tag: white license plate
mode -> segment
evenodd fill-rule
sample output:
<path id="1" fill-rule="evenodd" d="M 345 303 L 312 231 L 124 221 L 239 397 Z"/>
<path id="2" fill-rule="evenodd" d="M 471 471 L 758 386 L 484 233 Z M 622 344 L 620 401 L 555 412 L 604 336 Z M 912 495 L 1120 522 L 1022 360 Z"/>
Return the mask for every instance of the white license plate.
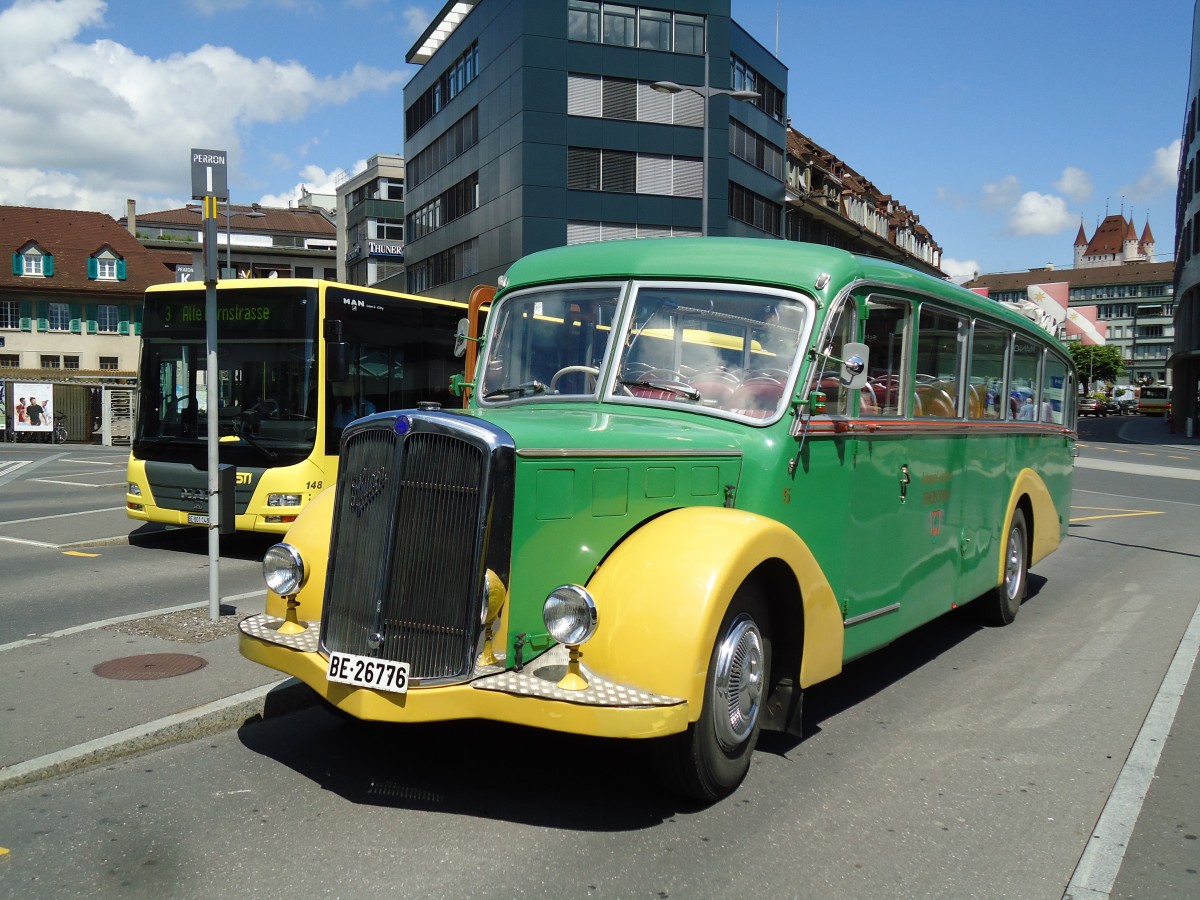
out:
<path id="1" fill-rule="evenodd" d="M 406 693 L 408 689 L 409 671 L 409 663 L 382 660 L 339 652 L 330 652 L 327 680 L 389 692 Z"/>
<path id="2" fill-rule="evenodd" d="M 187 515 L 187 524 L 204 525 L 209 525 L 209 519 L 208 515 L 202 514 L 188 514 Z"/>

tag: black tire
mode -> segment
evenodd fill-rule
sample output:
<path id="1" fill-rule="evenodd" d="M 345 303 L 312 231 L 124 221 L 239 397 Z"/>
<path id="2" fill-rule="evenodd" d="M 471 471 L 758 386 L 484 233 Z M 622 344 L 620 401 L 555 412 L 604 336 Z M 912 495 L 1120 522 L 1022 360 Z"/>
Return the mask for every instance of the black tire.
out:
<path id="1" fill-rule="evenodd" d="M 771 646 L 767 608 L 757 588 L 745 584 L 737 591 L 722 621 L 708 667 L 701 717 L 686 732 L 657 741 L 654 761 L 660 778 L 669 789 L 690 799 L 710 803 L 731 794 L 746 776 L 759 733 L 770 684 Z"/>
<path id="2" fill-rule="evenodd" d="M 1014 620 L 1027 593 L 1029 549 L 1027 525 L 1023 511 L 1019 507 L 1013 511 L 1012 522 L 1003 547 L 1004 559 L 1004 574 L 1000 584 L 975 602 L 976 612 L 981 623 L 994 626 L 1006 626 Z"/>

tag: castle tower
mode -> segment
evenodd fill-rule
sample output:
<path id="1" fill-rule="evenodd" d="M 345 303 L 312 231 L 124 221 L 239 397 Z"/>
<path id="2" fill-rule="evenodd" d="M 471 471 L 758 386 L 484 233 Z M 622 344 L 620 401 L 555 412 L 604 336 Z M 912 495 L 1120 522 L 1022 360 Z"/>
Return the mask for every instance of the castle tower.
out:
<path id="1" fill-rule="evenodd" d="M 1082 219 L 1077 236 L 1074 243 L 1074 268 L 1080 268 L 1082 263 L 1083 257 L 1088 245 L 1088 240 L 1085 234 Z"/>
<path id="2" fill-rule="evenodd" d="M 1122 244 L 1123 258 L 1123 262 L 1129 262 L 1136 261 L 1138 257 L 1138 237 L 1131 217 L 1127 222 L 1124 236 Z"/>
<path id="3" fill-rule="evenodd" d="M 1139 249 L 1146 262 L 1154 262 L 1155 241 L 1147 219 L 1145 226 L 1142 233 Z"/>

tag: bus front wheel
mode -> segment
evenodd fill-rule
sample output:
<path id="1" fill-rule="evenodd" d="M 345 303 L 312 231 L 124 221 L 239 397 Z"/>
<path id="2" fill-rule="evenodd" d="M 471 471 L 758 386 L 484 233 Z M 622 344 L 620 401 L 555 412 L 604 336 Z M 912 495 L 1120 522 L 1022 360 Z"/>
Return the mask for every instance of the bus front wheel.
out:
<path id="1" fill-rule="evenodd" d="M 731 793 L 744 780 L 761 727 L 763 710 L 770 681 L 771 647 L 767 609 L 756 587 L 744 584 L 736 593 L 722 621 L 708 667 L 701 717 L 683 733 L 659 740 L 655 750 L 655 764 L 661 779 L 673 791 L 695 800 L 711 803 Z"/>
<path id="2" fill-rule="evenodd" d="M 1004 547 L 1004 564 L 1002 580 L 998 586 L 975 602 L 979 618 L 984 624 L 1002 626 L 1010 624 L 1015 618 L 1026 596 L 1028 584 L 1028 531 L 1023 510 L 1016 508 L 1013 513 L 1013 517 Z"/>

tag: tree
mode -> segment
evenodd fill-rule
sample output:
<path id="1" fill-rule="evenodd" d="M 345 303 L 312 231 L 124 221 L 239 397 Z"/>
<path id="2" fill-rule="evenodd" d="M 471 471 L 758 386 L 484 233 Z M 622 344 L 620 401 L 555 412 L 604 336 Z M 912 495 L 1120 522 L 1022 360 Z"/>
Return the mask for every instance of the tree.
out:
<path id="1" fill-rule="evenodd" d="M 1079 374 L 1080 381 L 1085 385 L 1085 393 L 1089 393 L 1092 380 L 1101 380 L 1116 383 L 1121 381 L 1127 372 L 1118 346 L 1110 344 L 1104 345 L 1086 345 L 1076 341 L 1066 344 Z"/>

